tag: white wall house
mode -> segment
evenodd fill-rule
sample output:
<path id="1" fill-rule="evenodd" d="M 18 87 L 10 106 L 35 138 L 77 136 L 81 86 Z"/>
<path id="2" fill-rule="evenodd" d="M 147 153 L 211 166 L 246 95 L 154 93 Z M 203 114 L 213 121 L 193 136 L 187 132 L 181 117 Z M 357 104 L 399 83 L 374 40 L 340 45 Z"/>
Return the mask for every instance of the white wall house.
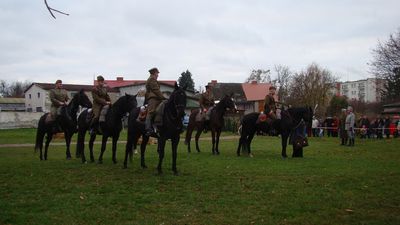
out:
<path id="1" fill-rule="evenodd" d="M 340 85 L 340 92 L 339 90 L 340 95 L 345 96 L 350 100 L 359 100 L 365 102 L 375 102 L 380 101 L 381 97 L 380 90 L 382 90 L 383 86 L 383 81 L 375 78 L 369 78 L 364 80 L 352 81 L 342 82 Z"/>

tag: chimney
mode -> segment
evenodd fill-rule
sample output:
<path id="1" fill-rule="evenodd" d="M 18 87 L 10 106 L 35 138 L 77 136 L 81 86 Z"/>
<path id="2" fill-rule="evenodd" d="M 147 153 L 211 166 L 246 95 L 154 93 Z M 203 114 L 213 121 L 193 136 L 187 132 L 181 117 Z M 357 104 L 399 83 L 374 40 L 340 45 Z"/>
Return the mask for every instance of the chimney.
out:
<path id="1" fill-rule="evenodd" d="M 116 80 L 119 81 L 123 81 L 123 77 L 116 77 Z"/>
<path id="2" fill-rule="evenodd" d="M 257 82 L 258 81 L 255 80 L 251 81 L 251 84 L 257 84 Z"/>

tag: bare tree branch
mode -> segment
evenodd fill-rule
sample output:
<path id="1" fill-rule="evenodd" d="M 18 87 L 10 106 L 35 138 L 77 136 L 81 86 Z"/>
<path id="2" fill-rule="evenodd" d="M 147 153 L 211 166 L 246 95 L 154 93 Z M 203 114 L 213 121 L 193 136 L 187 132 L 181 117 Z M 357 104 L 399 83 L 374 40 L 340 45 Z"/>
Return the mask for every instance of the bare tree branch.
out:
<path id="1" fill-rule="evenodd" d="M 53 18 L 56 19 L 56 18 L 52 11 L 65 15 L 69 16 L 69 14 L 63 12 L 52 8 L 48 5 L 47 0 L 44 0 L 44 2 L 48 10 Z"/>

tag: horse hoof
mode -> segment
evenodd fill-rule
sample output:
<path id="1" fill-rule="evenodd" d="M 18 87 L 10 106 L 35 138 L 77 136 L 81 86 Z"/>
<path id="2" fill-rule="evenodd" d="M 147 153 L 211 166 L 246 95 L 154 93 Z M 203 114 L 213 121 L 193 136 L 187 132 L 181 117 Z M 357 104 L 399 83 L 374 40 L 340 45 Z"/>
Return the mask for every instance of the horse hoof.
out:
<path id="1" fill-rule="evenodd" d="M 103 164 L 103 161 L 100 161 L 99 159 L 98 164 Z"/>
<path id="2" fill-rule="evenodd" d="M 113 160 L 113 164 L 117 164 L 117 161 L 115 160 Z"/>
<path id="3" fill-rule="evenodd" d="M 220 155 L 220 154 L 219 150 L 217 153 L 216 151 L 216 155 Z"/>
<path id="4" fill-rule="evenodd" d="M 82 161 L 82 164 L 86 164 L 89 163 L 85 160 L 86 161 Z"/>
<path id="5" fill-rule="evenodd" d="M 121 168 L 126 169 L 127 169 L 127 165 L 124 164 L 125 165 Z"/>
<path id="6" fill-rule="evenodd" d="M 145 165 L 141 165 L 142 169 L 146 169 L 149 168 Z"/>
<path id="7" fill-rule="evenodd" d="M 66 159 L 68 160 L 72 160 L 70 159 L 72 158 L 67 156 Z"/>
<path id="8" fill-rule="evenodd" d="M 253 155 L 253 154 L 250 153 L 249 156 L 251 158 L 255 157 Z"/>
<path id="9" fill-rule="evenodd" d="M 173 173 L 175 176 L 179 176 L 179 172 L 176 170 L 174 170 Z"/>

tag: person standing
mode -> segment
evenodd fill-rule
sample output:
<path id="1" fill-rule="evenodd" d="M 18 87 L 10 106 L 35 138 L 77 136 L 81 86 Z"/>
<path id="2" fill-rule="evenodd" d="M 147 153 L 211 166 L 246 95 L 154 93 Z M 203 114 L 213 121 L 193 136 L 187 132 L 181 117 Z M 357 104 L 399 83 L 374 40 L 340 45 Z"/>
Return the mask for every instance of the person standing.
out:
<path id="1" fill-rule="evenodd" d="M 354 129 L 355 123 L 355 116 L 353 112 L 353 108 L 350 106 L 348 106 L 347 111 L 348 111 L 346 119 L 345 128 L 345 129 L 347 132 L 349 142 L 348 146 L 354 146 L 355 133 Z"/>
<path id="2" fill-rule="evenodd" d="M 317 137 L 318 135 L 318 129 L 319 131 L 318 127 L 319 123 L 318 119 L 314 116 L 312 122 L 312 131 L 313 137 Z"/>
<path id="3" fill-rule="evenodd" d="M 339 124 L 339 130 L 341 141 L 341 145 L 346 145 L 347 143 L 348 138 L 347 136 L 347 132 L 345 128 L 346 123 L 347 111 L 346 109 L 342 109 Z"/>
<path id="4" fill-rule="evenodd" d="M 147 81 L 146 82 L 146 88 L 145 101 L 148 104 L 147 109 L 148 111 L 145 122 L 146 135 L 149 136 L 158 137 L 158 136 L 154 130 L 152 125 L 152 121 L 153 117 L 155 114 L 156 109 L 161 102 L 166 99 L 162 93 L 160 89 L 160 86 L 158 81 L 157 80 L 160 72 L 157 68 L 153 68 L 149 70 L 150 75 Z"/>
<path id="5" fill-rule="evenodd" d="M 104 77 L 100 75 L 98 76 L 97 77 L 97 83 L 92 90 L 93 103 L 93 107 L 92 108 L 94 116 L 92 120 L 91 127 L 94 128 L 93 126 L 95 126 L 100 122 L 105 122 L 103 121 L 99 121 L 100 114 L 103 108 L 106 107 L 108 108 L 111 104 L 111 100 L 109 94 L 108 96 L 107 90 L 104 84 Z"/>
<path id="6" fill-rule="evenodd" d="M 60 114 L 61 107 L 66 106 L 69 99 L 67 91 L 63 88 L 61 80 L 57 80 L 55 83 L 55 88 L 51 90 L 50 89 L 49 96 L 51 102 L 51 106 L 50 113 L 51 117 L 50 121 L 55 121 L 55 132 L 57 132 L 61 131 L 61 128 L 58 119 L 58 117 Z"/>
<path id="7" fill-rule="evenodd" d="M 201 110 L 200 112 L 204 118 L 205 119 L 204 124 L 204 129 L 205 133 L 209 128 L 209 124 L 211 111 L 212 107 L 214 107 L 215 101 L 214 96 L 212 92 L 212 87 L 211 85 L 207 85 L 205 86 L 206 90 L 205 92 L 201 94 L 199 101 L 200 109 Z"/>

